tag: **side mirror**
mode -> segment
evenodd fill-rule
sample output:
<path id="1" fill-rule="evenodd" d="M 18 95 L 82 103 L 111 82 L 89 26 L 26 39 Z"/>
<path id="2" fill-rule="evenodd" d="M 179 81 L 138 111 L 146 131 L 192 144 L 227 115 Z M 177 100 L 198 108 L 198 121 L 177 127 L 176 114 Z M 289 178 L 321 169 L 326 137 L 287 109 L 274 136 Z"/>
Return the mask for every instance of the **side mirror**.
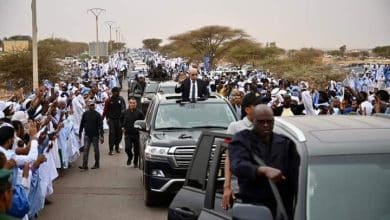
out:
<path id="1" fill-rule="evenodd" d="M 135 129 L 143 131 L 146 131 L 146 121 L 144 120 L 137 120 L 136 122 L 135 120 L 134 127 Z"/>
<path id="2" fill-rule="evenodd" d="M 241 204 L 237 203 L 239 204 L 234 204 L 232 211 L 233 220 L 259 220 L 257 219 L 266 220 L 273 220 L 273 217 L 271 212 L 267 207 L 263 206 L 257 206 L 249 204 Z"/>

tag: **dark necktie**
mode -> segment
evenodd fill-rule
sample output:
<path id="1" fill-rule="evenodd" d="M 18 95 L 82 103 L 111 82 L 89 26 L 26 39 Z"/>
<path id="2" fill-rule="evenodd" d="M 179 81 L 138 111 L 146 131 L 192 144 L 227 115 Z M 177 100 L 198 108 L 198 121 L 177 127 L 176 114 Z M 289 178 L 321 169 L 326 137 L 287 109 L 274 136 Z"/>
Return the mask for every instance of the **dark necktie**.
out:
<path id="1" fill-rule="evenodd" d="M 194 103 L 195 101 L 195 80 L 193 80 L 192 83 L 192 91 L 191 98 Z"/>

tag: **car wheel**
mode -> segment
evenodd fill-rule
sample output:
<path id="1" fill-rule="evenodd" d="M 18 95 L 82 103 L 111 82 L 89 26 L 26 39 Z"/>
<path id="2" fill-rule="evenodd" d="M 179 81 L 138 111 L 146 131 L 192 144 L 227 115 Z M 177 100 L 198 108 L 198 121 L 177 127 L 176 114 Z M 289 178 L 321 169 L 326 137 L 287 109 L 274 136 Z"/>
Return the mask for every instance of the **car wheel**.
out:
<path id="1" fill-rule="evenodd" d="M 163 199 L 159 197 L 162 196 L 158 193 L 152 191 L 145 188 L 144 189 L 144 201 L 145 205 L 149 207 L 156 206 L 161 204 L 161 199 Z"/>

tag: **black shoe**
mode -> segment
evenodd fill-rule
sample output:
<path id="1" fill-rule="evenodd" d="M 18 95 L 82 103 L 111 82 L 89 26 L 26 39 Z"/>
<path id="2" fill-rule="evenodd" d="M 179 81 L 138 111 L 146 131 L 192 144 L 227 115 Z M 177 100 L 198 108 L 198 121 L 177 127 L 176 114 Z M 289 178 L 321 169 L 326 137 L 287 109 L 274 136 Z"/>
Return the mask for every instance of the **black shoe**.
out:
<path id="1" fill-rule="evenodd" d="M 136 164 L 133 165 L 134 168 L 138 168 L 138 165 Z"/>
<path id="2" fill-rule="evenodd" d="M 127 160 L 127 166 L 130 166 L 131 164 L 131 160 Z"/>
<path id="3" fill-rule="evenodd" d="M 84 146 L 79 148 L 79 152 L 83 152 L 85 147 Z"/>
<path id="4" fill-rule="evenodd" d="M 94 165 L 91 169 L 99 169 L 99 166 L 98 165 Z"/>
<path id="5" fill-rule="evenodd" d="M 109 153 L 110 156 L 114 155 L 114 154 L 111 150 Z"/>
<path id="6" fill-rule="evenodd" d="M 89 168 L 84 166 L 79 166 L 79 169 L 83 170 L 87 170 Z"/>
<path id="7" fill-rule="evenodd" d="M 119 149 L 118 149 L 116 149 L 116 153 L 118 153 L 119 155 L 120 151 Z"/>

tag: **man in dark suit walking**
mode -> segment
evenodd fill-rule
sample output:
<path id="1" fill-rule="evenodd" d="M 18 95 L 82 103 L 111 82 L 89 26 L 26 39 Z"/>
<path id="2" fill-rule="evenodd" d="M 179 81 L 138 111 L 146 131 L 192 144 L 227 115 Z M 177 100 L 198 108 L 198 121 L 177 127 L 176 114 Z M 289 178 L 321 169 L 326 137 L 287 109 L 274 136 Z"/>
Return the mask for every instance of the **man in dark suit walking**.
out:
<path id="1" fill-rule="evenodd" d="M 193 67 L 189 69 L 189 78 L 179 78 L 178 83 L 178 84 L 175 89 L 176 94 L 177 93 L 182 93 L 182 100 L 191 101 L 191 102 L 195 102 L 197 98 L 207 98 L 209 95 L 209 91 L 208 91 L 206 83 L 202 80 L 201 79 L 197 79 L 198 73 L 197 69 Z"/>
<path id="2" fill-rule="evenodd" d="M 104 136 L 103 126 L 103 122 L 101 117 L 99 113 L 95 109 L 95 104 L 94 100 L 89 100 L 88 105 L 88 111 L 84 112 L 80 124 L 79 132 L 79 136 L 81 139 L 83 130 L 85 131 L 84 144 L 85 147 L 83 159 L 83 165 L 78 168 L 85 170 L 89 169 L 88 168 L 88 160 L 90 145 L 92 144 L 94 149 L 95 157 L 95 164 L 91 169 L 98 169 L 100 166 L 99 160 L 100 156 L 99 147 L 99 136 L 102 145 L 104 141 L 103 134 Z"/>

